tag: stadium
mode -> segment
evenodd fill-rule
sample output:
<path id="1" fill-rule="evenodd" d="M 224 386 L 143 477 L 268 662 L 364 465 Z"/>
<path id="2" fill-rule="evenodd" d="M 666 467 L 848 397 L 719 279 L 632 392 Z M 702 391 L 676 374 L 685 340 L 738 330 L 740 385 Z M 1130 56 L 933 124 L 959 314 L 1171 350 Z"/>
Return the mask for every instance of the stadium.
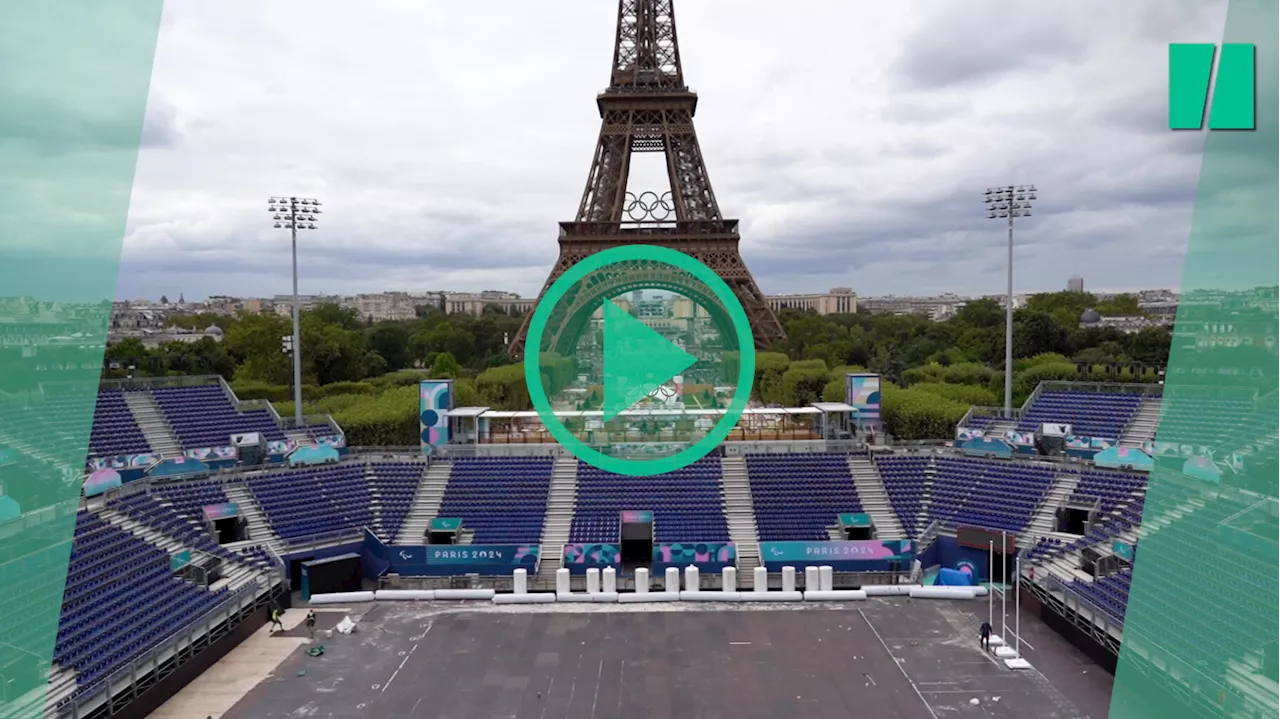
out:
<path id="1" fill-rule="evenodd" d="M 679 472 L 637 480 L 600 471 L 575 459 L 552 442 L 512 441 L 512 412 L 452 406 L 452 380 L 422 380 L 421 416 L 436 419 L 421 428 L 434 441 L 400 453 L 347 447 L 342 428 L 331 418 L 309 417 L 304 427 L 281 418 L 270 404 L 241 401 L 219 376 L 107 382 L 98 390 L 91 449 L 77 516 L 46 716 L 146 716 L 219 661 L 235 662 L 236 646 L 247 640 L 291 643 L 273 680 L 266 677 L 222 717 L 291 717 L 325 690 L 320 706 L 332 716 L 358 716 L 360 708 L 406 713 L 424 697 L 437 708 L 421 715 L 454 716 L 447 708 L 493 690 L 470 716 L 526 715 L 541 702 L 558 716 L 589 716 L 583 698 L 556 693 L 576 683 L 579 691 L 627 707 L 649 707 L 660 689 L 672 707 L 646 715 L 683 716 L 681 707 L 809 708 L 820 716 L 845 701 L 900 703 L 897 717 L 979 709 L 990 716 L 1098 716 L 1121 645 L 1136 653 L 1183 640 L 1197 648 L 1201 661 L 1182 667 L 1161 666 L 1152 676 L 1174 690 L 1210 680 L 1236 708 L 1265 702 L 1266 638 L 1274 627 L 1260 630 L 1221 616 L 1210 622 L 1191 599 L 1210 588 L 1238 593 L 1267 574 L 1229 546 L 1275 529 L 1275 504 L 1218 483 L 1234 463 L 1251 461 L 1271 443 L 1222 462 L 1186 454 L 1193 446 L 1224 446 L 1239 432 L 1204 437 L 1198 417 L 1230 417 L 1248 424 L 1256 413 L 1254 398 L 1197 397 L 1173 406 L 1186 413 L 1184 438 L 1153 441 L 1154 419 L 1161 413 L 1160 385 L 1043 383 L 1012 421 L 972 410 L 947 445 L 896 447 L 849 438 L 849 424 L 877 422 L 879 377 L 849 375 L 849 402 L 755 411 L 742 418 L 743 437 Z M 1186 564 L 1183 581 L 1155 600 L 1169 625 L 1187 628 L 1175 635 L 1126 637 L 1124 619 L 1133 564 L 1143 556 L 1145 544 L 1203 544 L 1207 532 L 1235 570 L 1233 591 L 1210 565 Z M 976 626 L 992 611 L 1005 650 L 1034 666 L 1012 670 L 977 647 Z M 22 451 L 58 425 L 30 426 L 8 438 L 12 472 L 40 460 Z M 307 604 L 318 609 L 324 655 L 312 659 L 296 625 Z M 1175 465 L 1179 492 L 1148 497 L 1148 475 L 1163 463 Z M 292 631 L 265 638 L 268 607 L 291 607 Z M 852 683 L 800 680 L 807 665 L 859 678 Z M 769 644 L 768 671 L 775 679 L 758 676 L 752 645 Z M 772 437 L 745 428 L 769 413 L 777 424 Z M 681 658 L 676 665 L 645 673 L 646 660 Z M 734 685 L 745 678 L 764 685 L 736 699 Z M 699 675 L 698 664 L 725 662 L 722 676 Z M 332 632 L 339 620 L 357 617 L 355 633 Z M 1210 631 L 1237 651 L 1222 653 L 1205 639 Z M 29 572 L 26 559 L 5 572 Z M 5 611 L 33 611 L 13 600 Z"/>
<path id="2" fill-rule="evenodd" d="M 1277 691 L 1277 287 L 1186 292 L 1175 325 L 1143 323 L 1135 297 L 1042 292 L 1015 309 L 1012 284 L 1013 218 L 1028 216 L 1035 186 L 991 188 L 983 201 L 991 219 L 1008 221 L 1010 289 L 1004 303 L 974 298 L 947 318 L 861 313 L 851 289 L 828 296 L 831 312 L 762 292 L 739 250 L 739 222 L 721 214 L 693 127 L 697 96 L 684 81 L 671 0 L 620 0 L 609 86 L 595 98 L 602 125 L 578 215 L 559 226 L 559 253 L 538 301 L 450 313 L 447 302 L 378 324 L 334 303 L 300 309 L 295 253 L 293 314 L 243 308 L 219 317 L 174 313 L 181 341 L 98 340 L 123 321 L 99 305 L 4 297 L 0 312 L 0 436 L 0 645 L 0 719 L 278 719 L 308 717 L 881 717 L 1130 718 L 1275 716 Z M 671 191 L 627 191 L 632 153 L 662 153 Z M 315 229 L 318 201 L 274 196 L 267 207 L 278 230 Z M 664 462 L 701 446 L 702 456 L 661 473 L 613 471 L 623 459 Z M 611 353 L 629 355 L 632 387 L 611 390 Z M 658 254 L 595 268 L 601 255 L 639 247 Z M 606 327 L 633 327 L 618 353 Z M 643 372 L 677 358 L 685 370 Z"/>

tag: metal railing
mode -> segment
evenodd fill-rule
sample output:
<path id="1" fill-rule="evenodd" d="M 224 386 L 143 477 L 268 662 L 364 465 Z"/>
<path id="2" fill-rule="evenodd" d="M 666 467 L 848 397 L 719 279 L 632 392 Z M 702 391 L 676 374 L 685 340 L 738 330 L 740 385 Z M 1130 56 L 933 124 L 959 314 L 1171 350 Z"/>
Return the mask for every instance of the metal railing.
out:
<path id="1" fill-rule="evenodd" d="M 62 716 L 78 716 L 98 705 L 100 699 L 110 702 L 114 693 L 111 689 L 117 685 L 131 686 L 139 679 L 157 668 L 161 662 L 160 657 L 167 651 L 172 651 L 175 657 L 184 642 L 189 646 L 202 636 L 212 631 L 215 626 L 242 613 L 246 606 L 253 607 L 260 593 L 270 593 L 271 587 L 278 582 L 280 573 L 272 573 L 273 581 L 259 574 L 252 584 L 244 586 L 227 599 L 183 627 L 172 632 L 148 649 L 141 650 L 117 670 L 91 684 L 57 706 L 57 715 Z"/>
<path id="2" fill-rule="evenodd" d="M 190 376 L 175 376 L 103 379 L 100 384 L 100 389 L 149 389 L 175 387 L 191 387 L 225 383 L 221 375 L 194 375 Z"/>
<path id="3" fill-rule="evenodd" d="M 1123 632 L 1124 621 L 1115 617 L 1109 611 L 1093 600 L 1085 596 L 1072 588 L 1065 582 L 1053 574 L 1048 574 L 1046 578 L 1047 589 L 1059 591 L 1062 595 L 1062 602 L 1064 606 L 1073 610 L 1078 615 L 1082 615 L 1079 610 L 1082 606 L 1089 609 L 1091 621 L 1105 631 L 1111 627 Z"/>

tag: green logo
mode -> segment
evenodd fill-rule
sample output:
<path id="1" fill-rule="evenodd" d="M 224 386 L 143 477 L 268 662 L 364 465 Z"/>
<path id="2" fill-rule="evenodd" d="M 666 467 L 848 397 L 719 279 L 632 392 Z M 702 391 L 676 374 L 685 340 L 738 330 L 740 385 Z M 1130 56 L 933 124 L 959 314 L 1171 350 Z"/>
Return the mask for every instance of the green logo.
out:
<path id="1" fill-rule="evenodd" d="M 532 404 L 550 435 L 582 461 L 609 472 L 632 476 L 649 476 L 678 470 L 707 455 L 730 435 L 747 405 L 755 370 L 754 342 L 749 319 L 731 289 L 713 270 L 683 252 L 655 246 L 631 245 L 595 253 L 574 265 L 548 288 L 531 317 L 524 360 L 525 378 Z M 657 293 L 656 300 L 643 297 L 649 291 Z"/>
<path id="2" fill-rule="evenodd" d="M 1254 130 L 1256 122 L 1255 46 L 1250 44 L 1223 44 L 1220 55 L 1214 44 L 1169 44 L 1169 123 L 1172 130 L 1202 130 L 1207 109 L 1210 130 Z M 1210 85 L 1214 77 L 1215 55 L 1219 55 L 1216 69 L 1216 77 L 1210 103 Z"/>

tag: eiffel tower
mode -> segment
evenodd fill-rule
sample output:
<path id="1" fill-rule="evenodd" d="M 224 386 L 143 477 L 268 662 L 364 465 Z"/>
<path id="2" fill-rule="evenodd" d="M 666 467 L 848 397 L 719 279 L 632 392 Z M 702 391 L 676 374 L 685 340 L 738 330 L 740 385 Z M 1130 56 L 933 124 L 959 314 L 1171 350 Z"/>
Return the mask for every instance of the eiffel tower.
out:
<path id="1" fill-rule="evenodd" d="M 560 223 L 559 257 L 538 298 L 542 300 L 551 284 L 576 263 L 597 252 L 629 244 L 649 244 L 680 250 L 710 267 L 732 289 L 750 320 L 756 349 L 763 349 L 785 337 L 784 330 L 739 254 L 738 220 L 723 219 L 711 185 L 693 124 L 698 98 L 685 84 L 678 47 L 673 0 L 620 0 L 610 86 L 596 98 L 602 122 L 594 158 L 575 221 Z M 658 268 L 646 268 L 657 272 L 615 272 L 582 285 L 586 288 L 563 300 L 569 308 L 558 307 L 547 327 L 560 326 L 559 337 L 573 337 L 602 300 L 635 289 L 664 286 Z M 660 193 L 649 191 L 636 194 L 626 191 L 632 156 L 636 152 L 664 152 L 671 191 Z M 530 315 L 508 348 L 512 358 L 523 357 Z M 565 353 L 561 339 L 552 337 L 551 347 Z"/>

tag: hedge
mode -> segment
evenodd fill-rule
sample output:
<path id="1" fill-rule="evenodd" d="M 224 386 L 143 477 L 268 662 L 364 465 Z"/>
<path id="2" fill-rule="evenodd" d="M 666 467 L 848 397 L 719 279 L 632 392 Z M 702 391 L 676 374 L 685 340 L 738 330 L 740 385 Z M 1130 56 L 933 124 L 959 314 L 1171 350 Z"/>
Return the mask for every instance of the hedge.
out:
<path id="1" fill-rule="evenodd" d="M 334 418 L 344 430 L 348 446 L 408 446 L 420 444 L 420 427 L 418 415 L 419 395 L 417 386 L 396 387 L 376 396 L 367 396 L 366 401 L 356 403 L 333 414 Z"/>
<path id="2" fill-rule="evenodd" d="M 950 400 L 933 393 L 917 389 L 900 389 L 886 382 L 881 389 L 881 405 L 882 421 L 887 431 L 896 438 L 902 440 L 949 439 L 954 437 L 955 427 L 971 407 L 967 404 Z"/>
<path id="3" fill-rule="evenodd" d="M 475 386 L 480 398 L 480 404 L 499 410 L 516 411 L 530 409 L 531 401 L 526 383 L 523 364 L 512 364 L 487 369 L 476 378 Z M 544 383 L 550 380 L 544 379 Z"/>
<path id="4" fill-rule="evenodd" d="M 910 386 L 910 389 L 932 393 L 949 400 L 973 406 L 997 406 L 1002 400 L 998 399 L 996 393 L 990 389 L 978 386 L 937 383 L 923 383 Z"/>

